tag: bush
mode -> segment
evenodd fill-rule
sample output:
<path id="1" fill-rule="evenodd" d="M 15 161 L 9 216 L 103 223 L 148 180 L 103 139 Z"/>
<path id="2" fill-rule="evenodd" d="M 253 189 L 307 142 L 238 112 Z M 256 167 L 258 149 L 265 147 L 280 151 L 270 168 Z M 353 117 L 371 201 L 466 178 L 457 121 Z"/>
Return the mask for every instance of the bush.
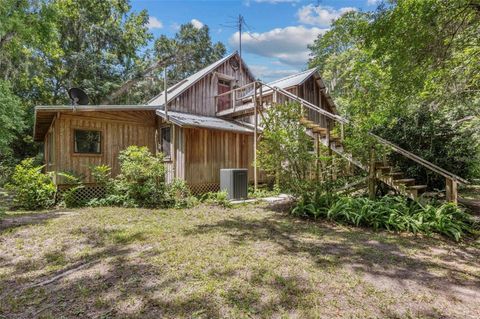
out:
<path id="1" fill-rule="evenodd" d="M 196 197 L 192 196 L 190 191 L 185 181 L 176 179 L 173 182 L 167 185 L 167 189 L 168 199 L 170 200 L 171 206 L 174 206 L 176 208 L 190 208 L 195 206 L 198 204 L 198 200 Z"/>
<path id="2" fill-rule="evenodd" d="M 85 187 L 82 182 L 80 177 L 77 176 L 73 173 L 62 172 L 57 174 L 63 178 L 65 184 L 69 185 L 68 188 L 63 191 L 62 196 L 63 204 L 68 208 L 78 207 L 85 206 L 86 201 L 79 199 L 78 195 L 78 191 Z"/>
<path id="3" fill-rule="evenodd" d="M 200 201 L 204 203 L 218 205 L 223 207 L 228 208 L 232 206 L 231 202 L 228 199 L 228 193 L 225 191 L 222 191 L 218 192 L 211 192 L 203 194 L 200 198 Z"/>
<path id="4" fill-rule="evenodd" d="M 196 198 L 192 197 L 188 188 L 185 182 L 180 180 L 176 180 L 167 185 L 165 181 L 165 169 L 163 161 L 163 155 L 154 155 L 145 147 L 131 146 L 120 153 L 120 174 L 115 178 L 111 177 L 111 168 L 105 165 L 93 167 L 91 169 L 92 176 L 99 185 L 105 187 L 106 195 L 104 198 L 97 198 L 89 201 L 88 206 L 112 206 L 135 207 L 170 207 L 183 208 L 195 206 L 197 202 Z"/>
<path id="5" fill-rule="evenodd" d="M 15 194 L 14 203 L 16 207 L 32 210 L 48 208 L 54 205 L 56 189 L 54 184 L 50 176 L 41 172 L 44 166 L 35 166 L 33 157 L 29 159 L 26 159 L 16 166 L 13 174 L 11 178 L 11 182 L 6 185 L 6 189 L 13 191 Z"/>
<path id="6" fill-rule="evenodd" d="M 464 235 L 477 233 L 477 226 L 469 215 L 452 203 L 446 203 L 440 206 L 436 206 L 431 204 L 423 205 L 400 196 L 386 196 L 378 200 L 372 200 L 362 197 L 344 197 L 336 199 L 323 195 L 316 201 L 299 201 L 292 211 L 293 214 L 300 216 L 324 217 L 342 223 L 358 226 L 369 227 L 375 229 L 385 229 L 395 231 L 404 231 L 428 234 L 437 233 L 459 241 Z"/>
<path id="7" fill-rule="evenodd" d="M 165 206 L 166 202 L 165 168 L 163 162 L 163 156 L 160 154 L 156 156 L 152 154 L 146 147 L 130 146 L 128 148 L 120 152 L 119 158 L 120 162 L 120 174 L 115 178 L 111 178 L 111 168 L 105 165 L 96 166 L 91 168 L 92 175 L 98 184 L 105 187 L 106 194 L 105 198 L 91 200 L 87 205 L 96 206 L 113 206 L 136 207 L 154 207 Z"/>

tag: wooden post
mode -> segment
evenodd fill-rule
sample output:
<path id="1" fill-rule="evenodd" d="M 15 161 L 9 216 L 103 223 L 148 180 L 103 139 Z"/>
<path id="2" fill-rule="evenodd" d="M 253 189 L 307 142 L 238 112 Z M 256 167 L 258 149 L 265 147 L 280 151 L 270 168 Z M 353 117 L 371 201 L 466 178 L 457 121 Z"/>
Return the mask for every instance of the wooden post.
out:
<path id="1" fill-rule="evenodd" d="M 316 165 L 315 178 L 317 182 L 317 184 L 320 180 L 320 134 L 316 134 L 315 137 L 316 137 L 315 139 L 316 157 Z"/>
<path id="2" fill-rule="evenodd" d="M 173 153 L 171 154 L 172 160 L 172 165 L 173 173 L 173 177 L 175 180 L 177 176 L 176 167 L 176 151 L 177 147 L 176 138 L 176 125 L 173 124 L 172 127 L 172 148 L 173 148 L 171 152 Z"/>
<path id="3" fill-rule="evenodd" d="M 376 196 L 376 177 L 375 156 L 375 152 L 374 147 L 371 147 L 370 154 L 369 173 L 368 186 L 369 194 L 369 198 L 373 200 Z"/>
<path id="4" fill-rule="evenodd" d="M 167 85 L 167 67 L 165 67 L 164 72 L 164 98 L 165 102 L 164 103 L 164 107 L 165 115 L 167 120 L 169 119 L 168 112 L 168 101 L 167 94 L 168 90 Z"/>
<path id="5" fill-rule="evenodd" d="M 449 202 L 455 203 L 455 205 L 458 201 L 457 182 L 458 181 L 448 178 L 446 178 L 446 200 Z"/>
<path id="6" fill-rule="evenodd" d="M 254 88 L 253 86 L 254 92 L 253 102 L 254 106 L 254 156 L 254 190 L 257 191 L 258 182 L 257 177 L 257 134 L 258 120 L 257 101 L 256 86 L 256 82 L 254 82 Z"/>

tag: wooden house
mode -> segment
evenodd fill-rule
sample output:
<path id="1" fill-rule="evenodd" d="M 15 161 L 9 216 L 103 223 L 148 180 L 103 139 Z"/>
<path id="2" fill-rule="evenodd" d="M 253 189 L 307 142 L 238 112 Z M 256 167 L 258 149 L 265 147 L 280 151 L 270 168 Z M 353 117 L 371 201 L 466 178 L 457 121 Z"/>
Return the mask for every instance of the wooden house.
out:
<path id="1" fill-rule="evenodd" d="M 113 174 L 117 174 L 119 170 L 118 156 L 120 151 L 131 145 L 147 146 L 153 153 L 164 152 L 167 169 L 167 180 L 184 179 L 195 193 L 219 190 L 219 172 L 221 168 L 249 168 L 249 182 L 263 182 L 266 177 L 254 167 L 256 143 L 261 129 L 261 122 L 258 118 L 259 110 L 281 100 L 273 88 L 284 90 L 330 112 L 334 112 L 334 106 L 317 71 L 313 69 L 278 80 L 262 87 L 237 53 L 233 53 L 172 86 L 143 105 L 116 105 L 37 106 L 35 110 L 34 140 L 44 143 L 46 170 L 54 172 L 68 171 L 83 175 L 87 184 L 95 184 L 90 172 L 90 166 L 104 164 L 111 166 Z M 308 116 L 328 124 L 328 118 L 314 112 Z M 55 182 L 62 187 L 62 180 L 56 176 Z"/>

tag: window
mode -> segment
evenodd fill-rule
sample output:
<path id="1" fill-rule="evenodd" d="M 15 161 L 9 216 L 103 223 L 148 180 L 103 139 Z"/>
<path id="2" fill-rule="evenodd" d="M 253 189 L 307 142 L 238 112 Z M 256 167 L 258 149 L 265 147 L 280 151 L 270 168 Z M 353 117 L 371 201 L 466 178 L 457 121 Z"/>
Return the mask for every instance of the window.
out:
<path id="1" fill-rule="evenodd" d="M 168 126 L 166 127 L 162 127 L 161 130 L 161 150 L 164 154 L 166 158 L 170 158 L 171 156 L 171 128 L 172 127 Z"/>
<path id="2" fill-rule="evenodd" d="M 76 129 L 74 131 L 74 153 L 91 154 L 101 154 L 101 131 L 84 130 L 80 130 Z"/>

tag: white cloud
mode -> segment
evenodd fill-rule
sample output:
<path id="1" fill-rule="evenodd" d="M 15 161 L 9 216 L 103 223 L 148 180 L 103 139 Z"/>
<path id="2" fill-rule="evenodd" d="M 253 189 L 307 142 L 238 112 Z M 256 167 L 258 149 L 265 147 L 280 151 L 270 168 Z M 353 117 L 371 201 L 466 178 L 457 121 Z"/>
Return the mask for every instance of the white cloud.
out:
<path id="1" fill-rule="evenodd" d="M 381 0 L 367 0 L 367 4 L 370 5 L 374 5 L 378 4 Z"/>
<path id="2" fill-rule="evenodd" d="M 200 29 L 205 25 L 200 21 L 196 19 L 193 19 L 189 22 L 192 23 L 195 28 Z"/>
<path id="3" fill-rule="evenodd" d="M 300 23 L 325 27 L 330 25 L 332 21 L 336 20 L 342 15 L 350 11 L 356 11 L 357 9 L 353 7 L 344 7 L 339 9 L 335 9 L 331 7 L 325 6 L 315 6 L 310 4 L 300 8 L 297 12 L 297 17 Z"/>
<path id="4" fill-rule="evenodd" d="M 300 72 L 300 69 L 298 68 L 281 69 L 277 70 L 278 69 L 273 69 L 266 65 L 257 65 L 253 64 L 255 65 L 249 65 L 249 68 L 255 76 L 255 77 L 268 82 L 284 77 Z"/>
<path id="5" fill-rule="evenodd" d="M 147 27 L 150 29 L 159 29 L 163 28 L 163 26 L 162 22 L 155 17 L 154 16 L 150 16 L 148 22 Z"/>
<path id="6" fill-rule="evenodd" d="M 312 44 L 317 38 L 319 34 L 322 34 L 328 30 L 315 27 L 309 28 L 302 26 L 290 26 L 283 28 L 278 28 L 262 33 L 242 33 L 242 47 L 244 51 L 250 53 L 265 57 L 274 58 L 278 59 L 281 63 L 297 66 L 303 65 L 308 61 L 309 53 L 307 45 Z M 238 48 L 238 31 L 230 37 L 229 42 L 231 46 Z"/>

